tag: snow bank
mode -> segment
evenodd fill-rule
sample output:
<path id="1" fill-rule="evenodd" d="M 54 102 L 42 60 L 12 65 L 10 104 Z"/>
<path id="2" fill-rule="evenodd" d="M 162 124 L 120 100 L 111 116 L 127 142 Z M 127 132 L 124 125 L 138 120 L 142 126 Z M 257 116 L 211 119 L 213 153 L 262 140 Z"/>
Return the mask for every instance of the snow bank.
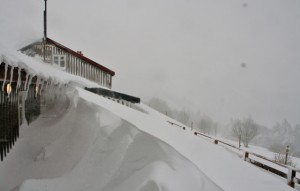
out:
<path id="1" fill-rule="evenodd" d="M 139 112 L 110 101 L 84 90 L 77 88 L 78 93 L 81 98 L 105 108 L 125 120 L 130 122 L 141 130 L 162 140 L 174 148 L 180 153 L 191 161 L 207 176 L 223 189 L 228 191 L 237 190 L 251 191 L 256 190 L 271 190 L 273 191 L 294 190 L 286 185 L 286 180 L 268 173 L 242 160 L 237 154 L 233 153 L 222 147 L 213 144 L 202 138 L 194 136 L 190 130 L 184 131 L 181 129 L 168 123 L 169 118 L 166 117 L 143 104 L 140 105 L 141 109 L 147 112 L 148 114 Z"/>
<path id="2" fill-rule="evenodd" d="M 171 147 L 157 138 L 142 132 L 129 122 L 123 120 L 116 115 L 99 106 L 77 97 L 76 93 L 70 90 L 68 94 L 71 98 L 70 102 L 64 95 L 54 106 L 49 106 L 36 122 L 29 127 L 22 127 L 22 136 L 3 163 L 0 163 L 0 190 L 8 191 L 15 187 L 15 190 L 24 191 L 50 191 L 87 190 L 91 191 L 130 190 L 150 191 L 169 190 L 175 191 L 190 190 L 221 190 L 191 162 L 177 152 Z"/>

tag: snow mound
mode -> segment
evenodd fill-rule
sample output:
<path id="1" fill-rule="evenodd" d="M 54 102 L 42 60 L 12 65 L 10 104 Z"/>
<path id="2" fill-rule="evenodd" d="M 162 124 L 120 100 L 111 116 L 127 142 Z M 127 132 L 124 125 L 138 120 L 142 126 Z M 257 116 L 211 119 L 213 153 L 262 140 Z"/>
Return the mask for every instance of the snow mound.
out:
<path id="1" fill-rule="evenodd" d="M 70 190 L 109 191 L 134 190 L 138 191 L 199 190 L 222 190 L 217 186 L 192 163 L 167 144 L 156 138 L 139 130 L 135 126 L 103 108 L 77 97 L 73 92 L 69 92 L 69 98 L 63 96 L 55 105 L 47 108 L 40 118 L 29 127 L 22 127 L 23 136 L 17 143 L 0 168 L 0 190 L 7 191 L 13 189 L 17 191 L 66 191 Z"/>

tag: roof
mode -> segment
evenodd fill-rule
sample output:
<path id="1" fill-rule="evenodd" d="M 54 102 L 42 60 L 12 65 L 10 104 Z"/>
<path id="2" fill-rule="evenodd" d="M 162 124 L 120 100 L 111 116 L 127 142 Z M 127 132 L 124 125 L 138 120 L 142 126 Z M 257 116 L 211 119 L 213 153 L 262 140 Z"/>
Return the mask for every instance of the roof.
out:
<path id="1" fill-rule="evenodd" d="M 47 37 L 46 39 L 47 43 L 48 43 L 52 44 L 69 53 L 72 54 L 72 55 L 77 57 L 90 64 L 95 66 L 95 67 L 99 68 L 104 71 L 108 73 L 113 76 L 115 75 L 115 72 L 100 64 L 86 57 L 79 53 L 78 53 L 75 51 L 59 43 Z"/>

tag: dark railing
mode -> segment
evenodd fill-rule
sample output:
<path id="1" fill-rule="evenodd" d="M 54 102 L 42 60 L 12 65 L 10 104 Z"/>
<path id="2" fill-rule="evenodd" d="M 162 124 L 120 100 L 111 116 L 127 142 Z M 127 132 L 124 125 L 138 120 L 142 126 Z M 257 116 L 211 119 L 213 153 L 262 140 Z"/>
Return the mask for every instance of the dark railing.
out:
<path id="1" fill-rule="evenodd" d="M 2 161 L 14 144 L 19 136 L 19 126 L 23 123 L 22 119 L 24 114 L 27 121 L 28 125 L 40 115 L 40 95 L 35 92 L 36 88 L 37 76 L 33 77 L 31 81 L 31 85 L 26 85 L 28 87 L 25 87 L 26 73 L 24 70 L 17 71 L 20 69 L 7 66 L 7 70 L 5 73 L 5 64 L 1 62 L 0 69 L 0 133 L 0 161 Z M 18 80 L 20 80 L 18 87 L 17 88 Z M 26 97 L 25 101 L 22 100 Z M 24 95 L 27 94 L 27 96 Z"/>
<path id="2" fill-rule="evenodd" d="M 125 94 L 113 91 L 107 89 L 99 88 L 85 88 L 86 90 L 99 95 L 105 96 L 110 98 L 119 100 L 123 100 L 133 103 L 140 103 L 140 98 L 139 98 Z"/>
<path id="3" fill-rule="evenodd" d="M 19 114 L 18 105 L 18 93 L 16 92 L 12 92 L 8 97 L 4 91 L 0 91 L 0 144 L 0 157 L 1 161 L 3 160 L 6 155 L 12 147 L 19 136 L 19 122 L 18 118 Z M 1 86 L 3 84 L 1 83 L 0 83 Z"/>

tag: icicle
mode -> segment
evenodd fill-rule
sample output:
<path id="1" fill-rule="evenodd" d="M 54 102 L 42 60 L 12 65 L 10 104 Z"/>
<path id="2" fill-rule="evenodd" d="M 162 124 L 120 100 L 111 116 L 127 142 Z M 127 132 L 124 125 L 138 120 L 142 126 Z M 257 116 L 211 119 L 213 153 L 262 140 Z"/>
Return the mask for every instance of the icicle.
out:
<path id="1" fill-rule="evenodd" d="M 8 66 L 5 62 L 5 75 L 4 80 L 2 86 L 2 91 L 4 91 L 4 89 L 6 81 L 7 75 Z"/>
<path id="2" fill-rule="evenodd" d="M 44 94 L 46 94 L 48 90 L 48 82 L 49 84 L 48 80 L 44 80 L 42 88 Z"/>
<path id="3" fill-rule="evenodd" d="M 27 86 L 26 90 L 27 89 L 28 91 L 32 82 L 33 76 L 30 76 Z"/>
<path id="4" fill-rule="evenodd" d="M 50 103 L 52 97 L 51 92 L 52 86 L 52 82 L 50 78 L 48 82 L 47 93 L 47 99 Z"/>
<path id="5" fill-rule="evenodd" d="M 19 66 L 18 71 L 18 77 L 16 90 L 17 88 L 18 90 L 21 84 L 21 69 Z"/>
<path id="6" fill-rule="evenodd" d="M 50 101 L 52 96 L 52 81 L 49 81 L 48 85 L 46 86 L 48 86 L 47 89 L 47 97 L 48 101 Z"/>
<path id="7" fill-rule="evenodd" d="M 45 80 L 41 80 L 40 94 L 42 94 L 42 91 L 44 87 Z"/>
<path id="8" fill-rule="evenodd" d="M 27 72 L 26 77 L 26 78 L 24 86 L 24 90 L 26 90 L 26 87 L 28 82 L 29 74 Z"/>
<path id="9" fill-rule="evenodd" d="M 26 96 L 25 96 L 25 101 L 27 99 L 29 88 L 30 87 L 32 80 L 33 77 L 32 75 L 30 77 L 27 85 L 27 88 L 24 89 L 26 90 Z M 26 87 L 26 86 L 25 87 Z"/>
<path id="10" fill-rule="evenodd" d="M 49 78 L 46 82 L 45 89 L 44 87 L 45 91 L 44 90 L 45 94 L 45 95 L 49 93 L 49 82 L 50 84 L 49 80 Z"/>
<path id="11" fill-rule="evenodd" d="M 10 80 L 9 84 L 11 85 L 13 79 L 14 67 L 11 67 L 10 76 Z"/>
<path id="12" fill-rule="evenodd" d="M 37 97 L 39 92 L 40 78 L 38 75 L 37 77 L 35 89 L 35 96 Z"/>

